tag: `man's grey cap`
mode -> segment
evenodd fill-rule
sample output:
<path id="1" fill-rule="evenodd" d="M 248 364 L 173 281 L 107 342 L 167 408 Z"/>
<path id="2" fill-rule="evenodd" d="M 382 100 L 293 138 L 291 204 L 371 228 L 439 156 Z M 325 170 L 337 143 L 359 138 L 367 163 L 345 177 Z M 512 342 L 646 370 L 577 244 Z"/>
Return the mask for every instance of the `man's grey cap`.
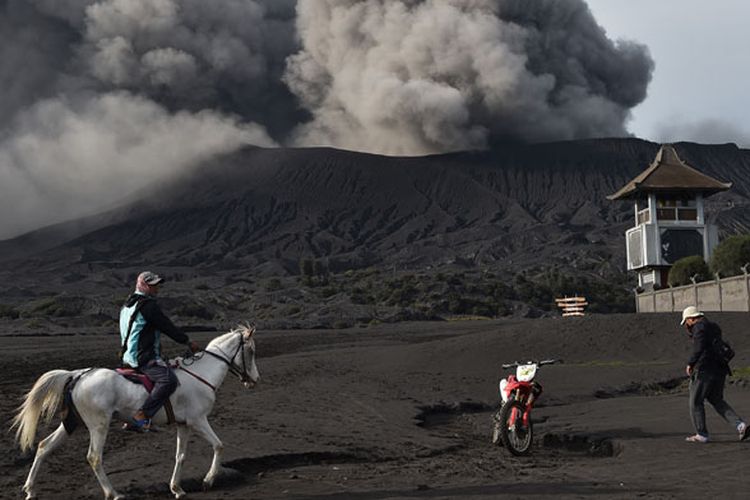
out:
<path id="1" fill-rule="evenodd" d="M 161 283 L 165 281 L 163 277 L 162 277 L 157 274 L 150 271 L 144 271 L 139 277 L 147 284 L 153 286 Z"/>

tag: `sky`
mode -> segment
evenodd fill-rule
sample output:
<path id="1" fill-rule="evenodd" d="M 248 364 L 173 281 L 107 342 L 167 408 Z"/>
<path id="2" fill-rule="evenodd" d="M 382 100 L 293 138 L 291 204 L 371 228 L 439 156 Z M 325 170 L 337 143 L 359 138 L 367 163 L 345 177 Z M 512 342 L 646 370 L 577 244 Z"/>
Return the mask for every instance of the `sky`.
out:
<path id="1" fill-rule="evenodd" d="M 324 146 L 379 154 L 414 156 L 486 148 L 509 139 L 536 142 L 633 135 L 656 141 L 735 142 L 750 148 L 750 66 L 746 52 L 750 44 L 750 0 L 303 0 L 0 0 L 0 215 L 0 239 L 124 204 L 130 194 L 181 175 L 207 160 L 250 144 L 265 147 Z"/>
<path id="2" fill-rule="evenodd" d="M 587 0 L 597 20 L 606 30 L 609 37 L 633 39 L 648 46 L 655 63 L 655 67 L 647 98 L 632 110 L 633 117 L 627 128 L 639 137 L 657 141 L 691 140 L 706 143 L 734 142 L 750 148 L 750 28 L 750 0 Z"/>

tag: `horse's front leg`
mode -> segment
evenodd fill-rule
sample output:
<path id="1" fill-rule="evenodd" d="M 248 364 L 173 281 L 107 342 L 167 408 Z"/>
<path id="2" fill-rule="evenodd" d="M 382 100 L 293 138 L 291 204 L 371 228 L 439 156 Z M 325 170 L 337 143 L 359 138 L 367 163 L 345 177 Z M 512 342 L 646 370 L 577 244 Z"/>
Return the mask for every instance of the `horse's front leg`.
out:
<path id="1" fill-rule="evenodd" d="M 211 444 L 214 452 L 212 463 L 210 468 L 203 481 L 204 490 L 210 488 L 213 484 L 216 478 L 221 471 L 221 459 L 223 452 L 223 445 L 221 441 L 215 433 L 208 422 L 206 417 L 205 417 L 193 424 L 193 428 L 205 439 Z"/>
<path id="2" fill-rule="evenodd" d="M 181 477 L 181 470 L 185 458 L 189 434 L 189 429 L 184 425 L 178 425 L 177 430 L 177 435 L 175 461 L 175 465 L 172 477 L 170 483 L 170 489 L 177 499 L 181 498 L 186 495 L 185 491 L 180 487 Z"/>
<path id="3" fill-rule="evenodd" d="M 63 425 L 61 425 L 51 434 L 39 443 L 32 466 L 30 470 L 26 481 L 22 489 L 26 494 L 26 499 L 29 500 L 37 497 L 34 491 L 36 477 L 41 466 L 45 458 L 65 441 L 67 433 Z"/>
<path id="4" fill-rule="evenodd" d="M 96 422 L 89 422 L 84 416 L 84 420 L 89 428 L 90 434 L 90 443 L 87 455 L 87 459 L 95 474 L 104 492 L 105 499 L 110 500 L 110 499 L 119 500 L 125 498 L 115 491 L 110 481 L 103 468 L 103 451 L 108 431 L 109 422 L 110 418 L 98 418 Z"/>

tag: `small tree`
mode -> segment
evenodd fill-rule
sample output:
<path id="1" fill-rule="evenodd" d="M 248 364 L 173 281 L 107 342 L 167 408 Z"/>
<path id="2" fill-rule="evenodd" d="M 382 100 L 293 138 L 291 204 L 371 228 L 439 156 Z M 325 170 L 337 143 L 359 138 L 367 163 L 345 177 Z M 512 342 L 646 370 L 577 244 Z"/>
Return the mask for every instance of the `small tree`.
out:
<path id="1" fill-rule="evenodd" d="M 266 291 L 277 291 L 281 289 L 282 288 L 282 284 L 279 278 L 271 278 L 266 284 Z"/>
<path id="2" fill-rule="evenodd" d="M 669 272 L 668 280 L 669 286 L 680 286 L 690 284 L 692 276 L 696 276 L 696 281 L 706 281 L 710 276 L 708 267 L 701 255 L 696 255 L 682 258 L 675 262 Z"/>
<path id="3" fill-rule="evenodd" d="M 308 258 L 302 258 L 300 261 L 300 271 L 303 276 L 307 277 L 311 277 L 313 274 L 313 261 Z"/>
<path id="4" fill-rule="evenodd" d="M 711 258 L 710 265 L 712 272 L 717 273 L 724 277 L 738 275 L 742 273 L 741 267 L 750 262 L 750 235 L 736 235 L 728 238 L 721 242 L 715 249 Z"/>
<path id="5" fill-rule="evenodd" d="M 313 275 L 314 271 L 313 260 L 308 258 L 302 258 L 299 265 L 302 278 L 302 283 L 306 286 L 313 286 Z"/>

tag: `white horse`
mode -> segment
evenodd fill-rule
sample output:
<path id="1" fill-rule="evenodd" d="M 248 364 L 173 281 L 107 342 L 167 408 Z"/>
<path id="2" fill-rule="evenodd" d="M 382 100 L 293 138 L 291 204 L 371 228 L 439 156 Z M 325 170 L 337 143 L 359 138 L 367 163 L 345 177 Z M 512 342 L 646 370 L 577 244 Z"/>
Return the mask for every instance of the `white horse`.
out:
<path id="1" fill-rule="evenodd" d="M 106 499 L 120 499 L 125 498 L 114 489 L 103 468 L 102 453 L 112 417 L 126 419 L 139 409 L 147 396 L 144 387 L 133 383 L 110 369 L 89 369 L 76 371 L 52 370 L 42 375 L 29 392 L 14 419 L 13 426 L 17 427 L 16 440 L 24 451 L 32 448 L 39 420 L 42 416 L 49 422 L 63 402 L 67 382 L 79 376 L 70 395 L 80 419 L 90 431 L 90 442 L 87 458 L 103 490 Z M 181 367 L 175 370 L 180 385 L 171 397 L 177 428 L 175 466 L 170 482 L 170 489 L 177 499 L 183 497 L 185 492 L 180 485 L 182 468 L 190 429 L 194 430 L 213 446 L 213 461 L 203 481 L 205 489 L 211 487 L 220 470 L 223 445 L 206 420 L 215 402 L 215 393 L 229 371 L 236 374 L 247 388 L 253 388 L 260 377 L 255 361 L 254 327 L 242 326 L 212 340 L 201 355 L 184 360 L 178 359 Z M 62 422 L 55 431 L 39 443 L 35 458 L 23 488 L 27 499 L 35 498 L 35 480 L 44 459 L 64 442 L 68 434 Z M 152 420 L 159 425 L 167 422 L 166 411 L 162 407 Z"/>

